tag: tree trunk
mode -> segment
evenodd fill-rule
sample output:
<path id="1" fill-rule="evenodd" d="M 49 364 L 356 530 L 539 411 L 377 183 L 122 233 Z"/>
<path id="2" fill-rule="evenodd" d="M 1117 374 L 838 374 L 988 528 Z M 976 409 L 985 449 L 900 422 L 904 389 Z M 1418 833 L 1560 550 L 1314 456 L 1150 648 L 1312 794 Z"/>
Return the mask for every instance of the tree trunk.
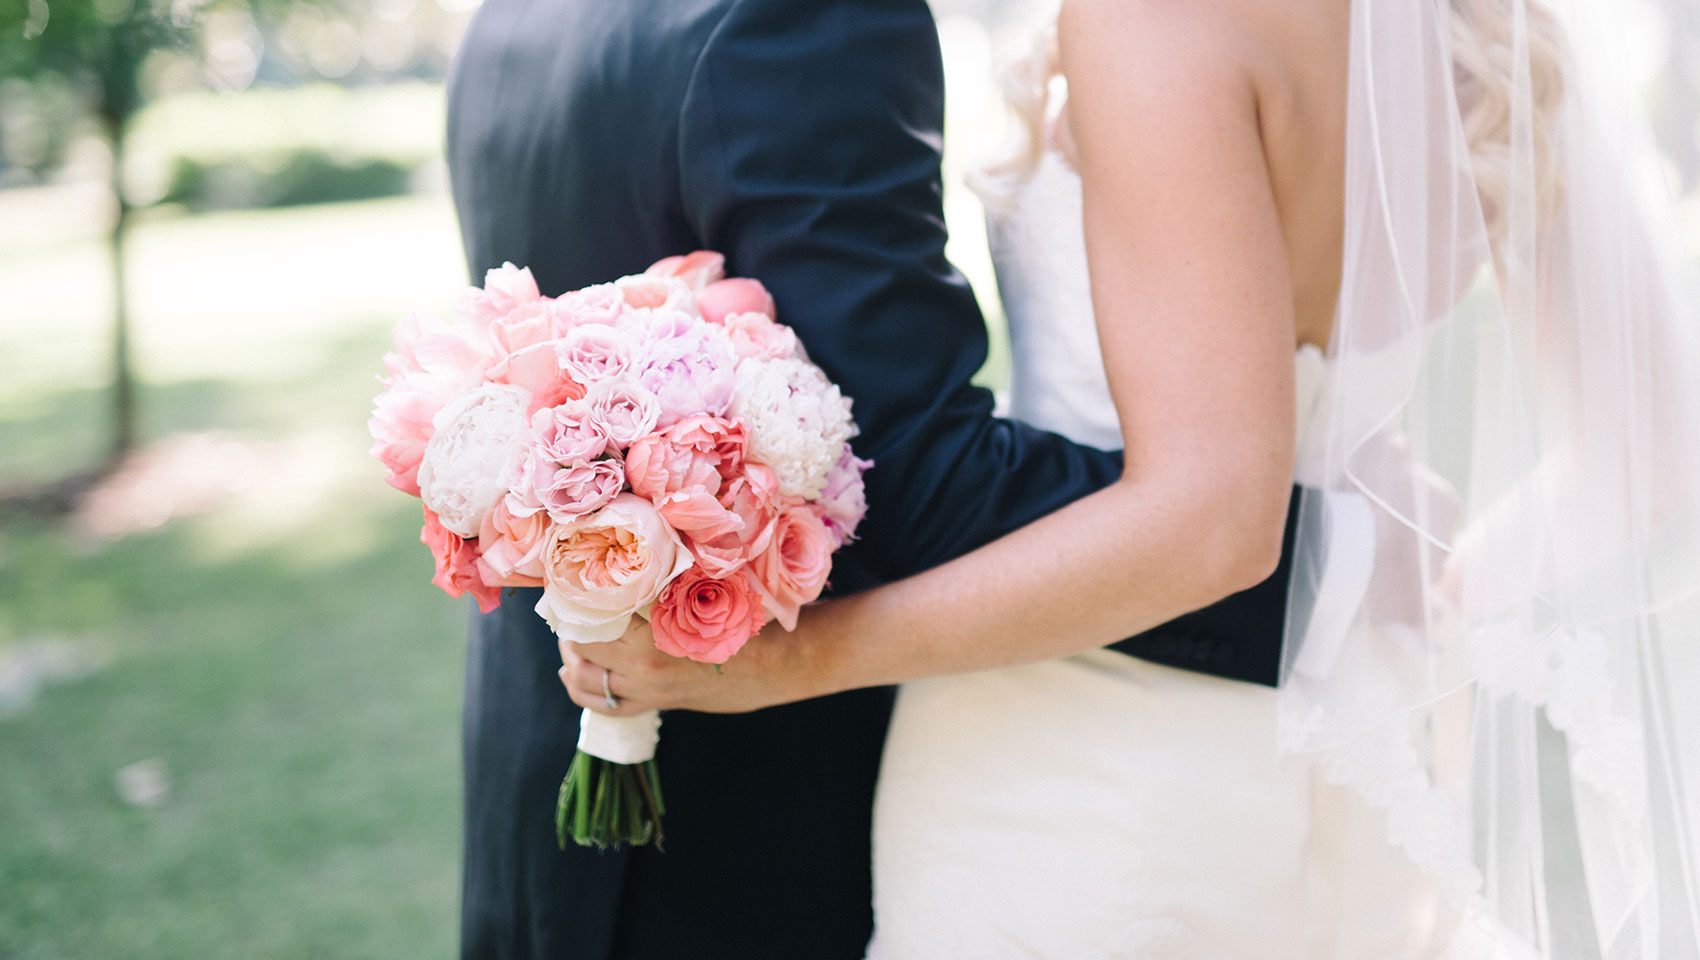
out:
<path id="1" fill-rule="evenodd" d="M 125 262 L 126 242 L 132 211 L 123 191 L 122 175 L 127 117 L 115 115 L 118 111 L 104 111 L 103 120 L 112 155 L 111 184 L 116 211 L 109 239 L 114 307 L 110 358 L 112 377 L 110 418 L 111 438 L 106 469 L 114 467 L 135 445 L 137 419 L 134 376 L 129 326 L 128 293 Z"/>

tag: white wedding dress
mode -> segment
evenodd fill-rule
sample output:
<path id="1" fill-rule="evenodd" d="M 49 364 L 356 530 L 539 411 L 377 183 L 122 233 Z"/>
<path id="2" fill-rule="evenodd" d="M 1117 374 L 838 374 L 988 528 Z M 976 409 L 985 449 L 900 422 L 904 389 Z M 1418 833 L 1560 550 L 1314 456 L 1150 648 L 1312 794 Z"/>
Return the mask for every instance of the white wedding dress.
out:
<path id="1" fill-rule="evenodd" d="M 1276 691 L 1143 662 L 1113 651 L 1095 651 L 1061 660 L 909 683 L 902 688 L 890 729 L 876 803 L 874 841 L 876 930 L 868 955 L 873 960 L 1130 957 L 1139 960 L 1360 960 L 1444 956 L 1430 944 L 1440 900 L 1429 882 L 1388 844 L 1384 817 L 1301 762 L 1278 758 Z M 1097 447 L 1118 449 L 1121 437 L 1093 325 L 1078 176 L 1052 151 L 992 225 L 992 246 L 1013 343 L 1011 416 Z M 1297 352 L 1300 479 L 1306 474 L 1306 434 L 1326 416 L 1322 354 L 1308 347 Z"/>

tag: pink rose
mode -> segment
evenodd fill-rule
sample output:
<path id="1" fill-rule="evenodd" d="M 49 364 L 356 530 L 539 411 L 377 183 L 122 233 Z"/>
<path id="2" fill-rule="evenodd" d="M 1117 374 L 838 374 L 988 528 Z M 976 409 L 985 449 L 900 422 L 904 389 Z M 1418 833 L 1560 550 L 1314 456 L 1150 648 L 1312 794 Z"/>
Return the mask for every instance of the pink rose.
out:
<path id="1" fill-rule="evenodd" d="M 634 613 L 652 603 L 672 580 L 691 566 L 691 555 L 649 501 L 626 492 L 595 513 L 566 524 L 553 525 L 543 547 L 544 592 L 535 609 L 559 636 L 575 642 L 603 642 L 619 638 Z"/>
<path id="2" fill-rule="evenodd" d="M 615 285 L 621 292 L 626 306 L 634 309 L 675 310 L 687 313 L 695 313 L 695 299 L 692 290 L 684 281 L 674 277 L 643 275 L 632 275 L 615 280 Z"/>
<path id="3" fill-rule="evenodd" d="M 669 257 L 655 263 L 644 272 L 648 276 L 673 277 L 684 281 L 692 291 L 700 290 L 724 277 L 724 258 L 721 254 L 703 249 L 686 255 Z"/>
<path id="4" fill-rule="evenodd" d="M 561 465 L 594 460 L 603 455 L 608 445 L 608 437 L 586 401 L 578 400 L 539 411 L 532 416 L 532 428 L 537 433 L 539 450 L 550 460 Z"/>
<path id="5" fill-rule="evenodd" d="M 613 284 L 599 284 L 563 294 L 551 303 L 558 329 L 564 332 L 581 325 L 592 324 L 612 325 L 619 321 L 625 310 L 625 299 L 620 289 Z"/>
<path id="6" fill-rule="evenodd" d="M 485 583 L 478 569 L 478 541 L 464 539 L 445 528 L 434 512 L 425 507 L 421 540 L 431 551 L 435 560 L 436 570 L 432 582 L 450 596 L 456 598 L 471 592 L 483 614 L 498 608 L 500 599 L 499 588 Z"/>
<path id="7" fill-rule="evenodd" d="M 761 464 L 746 463 L 742 474 L 725 482 L 717 501 L 724 509 L 737 517 L 740 523 L 736 530 L 708 539 L 690 538 L 691 549 L 706 574 L 721 578 L 728 577 L 767 550 L 774 534 L 777 511 L 777 480 L 770 469 Z"/>
<path id="8" fill-rule="evenodd" d="M 750 312 L 727 315 L 722 322 L 739 358 L 776 359 L 807 359 L 800 343 L 790 327 L 779 324 L 763 313 Z"/>
<path id="9" fill-rule="evenodd" d="M 559 334 L 550 302 L 539 299 L 522 303 L 507 313 L 495 318 L 489 323 L 487 331 L 500 356 L 506 356 L 531 346 L 555 339 Z"/>
<path id="10" fill-rule="evenodd" d="M 395 332 L 396 350 L 383 357 L 389 376 L 381 379 L 387 389 L 374 399 L 374 408 L 368 426 L 375 441 L 369 453 L 386 467 L 388 484 L 405 493 L 419 497 L 418 469 L 431 434 L 435 415 L 452 398 L 481 383 L 492 360 L 489 344 L 482 336 L 449 326 L 429 314 L 414 314 L 398 325 Z"/>
<path id="11" fill-rule="evenodd" d="M 524 388 L 534 396 L 554 390 L 565 374 L 560 368 L 555 346 L 558 341 L 543 341 L 522 348 L 506 356 L 490 367 L 487 377 L 491 382 L 510 384 Z"/>
<path id="12" fill-rule="evenodd" d="M 532 400 L 528 407 L 528 413 L 534 415 L 538 410 L 562 405 L 569 402 L 584 399 L 588 388 L 563 372 L 547 385 L 534 391 Z"/>
<path id="13" fill-rule="evenodd" d="M 740 530 L 743 521 L 718 501 L 723 478 L 737 475 L 741 470 L 747 439 L 740 424 L 711 417 L 690 417 L 634 443 L 626 455 L 627 477 L 634 493 L 650 498 L 673 528 L 694 539 L 710 540 Z"/>
<path id="14" fill-rule="evenodd" d="M 517 517 L 509 511 L 505 503 L 500 503 L 485 516 L 477 542 L 480 550 L 478 561 L 481 579 L 485 584 L 500 587 L 538 587 L 543 585 L 541 557 L 544 538 L 551 524 L 549 515 L 539 511 L 528 517 Z"/>
<path id="15" fill-rule="evenodd" d="M 720 324 L 727 316 L 743 313 L 761 313 L 776 320 L 776 310 L 772 296 L 759 281 L 747 278 L 730 278 L 711 284 L 696 294 L 696 306 L 703 319 L 711 323 Z"/>
<path id="16" fill-rule="evenodd" d="M 560 367 L 572 377 L 587 386 L 596 382 L 621 376 L 633 365 L 638 353 L 638 345 L 631 337 L 612 326 L 604 324 L 585 324 L 573 328 L 557 345 L 556 352 Z"/>
<path id="17" fill-rule="evenodd" d="M 532 470 L 536 495 L 548 516 L 558 523 L 569 523 L 610 503 L 624 488 L 625 478 L 623 465 L 618 459 L 605 459 L 592 462 L 579 461 L 568 466 L 539 465 Z"/>
<path id="18" fill-rule="evenodd" d="M 753 558 L 747 569 L 762 592 L 767 609 L 788 630 L 795 629 L 800 606 L 818 599 L 826 584 L 831 565 L 831 555 L 837 547 L 837 542 L 812 504 L 794 504 L 782 510 L 775 521 L 774 531 L 765 551 Z"/>
<path id="19" fill-rule="evenodd" d="M 723 664 L 739 651 L 761 628 L 766 619 L 759 596 L 745 576 L 739 574 L 726 579 L 714 579 L 693 568 L 674 580 L 662 593 L 652 610 L 650 622 L 656 647 L 664 653 L 702 663 Z"/>
<path id="20" fill-rule="evenodd" d="M 874 465 L 872 461 L 857 458 L 847 442 L 839 461 L 829 472 L 818 502 L 822 512 L 822 518 L 839 546 L 854 539 L 854 531 L 866 514 L 867 506 L 862 473 Z"/>
<path id="21" fill-rule="evenodd" d="M 731 405 L 736 379 L 737 355 L 724 332 L 708 324 L 693 322 L 676 336 L 651 340 L 639 361 L 638 381 L 658 399 L 660 411 L 657 426 L 667 427 L 687 417 L 702 415 L 722 417 Z"/>
<path id="22" fill-rule="evenodd" d="M 654 395 L 640 384 L 621 378 L 601 381 L 591 386 L 586 397 L 592 417 L 602 429 L 612 445 L 623 452 L 632 443 L 654 430 L 660 415 L 660 406 Z"/>
<path id="23" fill-rule="evenodd" d="M 487 326 L 523 304 L 541 299 L 541 294 L 529 268 L 517 268 L 511 263 L 504 263 L 501 267 L 487 272 L 484 286 L 469 288 L 463 292 L 457 305 L 457 315 L 481 327 Z"/>

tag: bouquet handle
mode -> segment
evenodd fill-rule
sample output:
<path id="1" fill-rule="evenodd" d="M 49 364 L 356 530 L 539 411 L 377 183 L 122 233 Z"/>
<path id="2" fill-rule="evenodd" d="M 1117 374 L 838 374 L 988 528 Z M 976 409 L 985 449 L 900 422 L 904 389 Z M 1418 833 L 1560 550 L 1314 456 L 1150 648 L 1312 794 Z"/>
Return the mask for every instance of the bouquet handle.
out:
<path id="1" fill-rule="evenodd" d="M 564 850 L 569 838 L 583 847 L 640 846 L 653 843 L 659 850 L 663 842 L 662 819 L 664 807 L 654 754 L 659 738 L 660 714 L 654 710 L 628 717 L 616 717 L 585 710 L 582 715 L 578 749 L 558 794 L 556 820 L 558 845 Z"/>

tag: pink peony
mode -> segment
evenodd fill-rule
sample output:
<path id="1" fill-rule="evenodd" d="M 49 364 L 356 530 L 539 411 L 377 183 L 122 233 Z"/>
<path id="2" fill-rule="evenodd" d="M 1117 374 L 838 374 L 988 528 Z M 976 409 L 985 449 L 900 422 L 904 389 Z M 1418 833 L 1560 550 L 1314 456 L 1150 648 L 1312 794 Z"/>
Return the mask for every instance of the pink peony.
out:
<path id="1" fill-rule="evenodd" d="M 444 527 L 435 513 L 428 506 L 424 511 L 425 522 L 420 539 L 431 551 L 435 560 L 436 570 L 432 582 L 450 596 L 457 598 L 470 592 L 477 602 L 481 613 L 488 613 L 497 608 L 500 600 L 499 587 L 485 583 L 479 571 L 477 540 L 464 539 Z"/>
<path id="2" fill-rule="evenodd" d="M 776 518 L 773 534 L 763 552 L 753 558 L 747 568 L 762 593 L 767 610 L 788 630 L 795 629 L 799 608 L 819 597 L 826 584 L 831 565 L 831 555 L 837 547 L 836 539 L 821 518 L 816 506 L 808 504 L 793 504 L 781 511 Z"/>
<path id="3" fill-rule="evenodd" d="M 564 294 L 550 303 L 558 329 L 564 332 L 585 324 L 612 325 L 619 321 L 626 309 L 624 296 L 619 288 L 613 284 L 599 284 Z"/>
<path id="4" fill-rule="evenodd" d="M 858 459 L 847 442 L 839 460 L 828 474 L 818 502 L 822 512 L 822 518 L 840 546 L 854 539 L 855 530 L 866 514 L 867 505 L 862 474 L 873 465 L 873 461 Z"/>
<path id="5" fill-rule="evenodd" d="M 543 547 L 544 591 L 535 608 L 559 637 L 576 642 L 603 642 L 619 638 L 633 614 L 652 603 L 669 583 L 692 565 L 691 555 L 647 499 L 622 493 L 603 509 L 570 523 L 553 525 Z"/>
<path id="6" fill-rule="evenodd" d="M 726 578 L 767 550 L 773 534 L 777 512 L 777 481 L 770 469 L 760 464 L 745 463 L 744 473 L 725 482 L 717 501 L 724 509 L 737 517 L 740 523 L 736 530 L 708 539 L 690 538 L 691 550 L 707 575 Z"/>
<path id="7" fill-rule="evenodd" d="M 558 523 L 569 523 L 610 503 L 624 488 L 625 477 L 622 462 L 616 459 L 605 459 L 592 462 L 580 461 L 564 467 L 539 465 L 532 472 L 537 497 L 548 516 Z"/>
<path id="8" fill-rule="evenodd" d="M 539 511 L 527 517 L 517 517 L 508 510 L 506 503 L 499 503 L 484 518 L 477 541 L 479 548 L 478 564 L 482 581 L 487 585 L 503 587 L 538 587 L 543 585 L 541 556 L 544 539 L 551 522 L 548 514 Z"/>
<path id="9" fill-rule="evenodd" d="M 395 334 L 396 350 L 383 357 L 389 376 L 381 379 L 387 389 L 374 399 L 374 408 L 368 426 L 375 441 L 369 452 L 385 466 L 388 484 L 409 495 L 419 496 L 418 469 L 427 444 L 434 431 L 433 418 L 450 399 L 481 383 L 492 360 L 489 344 L 482 337 L 450 326 L 435 317 L 424 313 L 412 315 L 398 325 Z"/>
<path id="10" fill-rule="evenodd" d="M 772 296 L 758 280 L 744 278 L 730 278 L 711 284 L 698 292 L 696 296 L 697 309 L 704 320 L 716 324 L 722 323 L 726 317 L 737 314 L 754 312 L 764 314 L 771 319 L 776 319 L 776 310 Z"/>
<path id="11" fill-rule="evenodd" d="M 711 540 L 742 528 L 742 520 L 718 501 L 723 478 L 739 475 L 747 442 L 741 424 L 712 417 L 690 417 L 634 443 L 626 455 L 627 477 L 634 492 L 650 499 L 674 528 L 697 540 Z"/>
<path id="12" fill-rule="evenodd" d="M 600 381 L 589 388 L 586 398 L 593 418 L 602 429 L 614 447 L 623 452 L 632 443 L 654 430 L 660 415 L 660 406 L 655 396 L 640 384 L 624 378 Z"/>
<path id="13" fill-rule="evenodd" d="M 652 610 L 650 619 L 655 645 L 661 652 L 702 663 L 723 664 L 739 651 L 761 628 L 766 619 L 759 595 L 745 576 L 737 575 L 724 579 L 714 579 L 695 569 L 684 572 L 664 590 Z"/>
<path id="14" fill-rule="evenodd" d="M 739 358 L 774 359 L 806 359 L 806 354 L 791 327 L 779 324 L 763 313 L 750 312 L 727 315 L 723 321 L 723 325 Z"/>
<path id="15" fill-rule="evenodd" d="M 476 537 L 484 516 L 510 490 L 505 476 L 511 461 L 525 449 L 532 437 L 525 409 L 530 395 L 518 386 L 499 384 L 486 384 L 458 396 L 442 408 L 434 418 L 432 435 L 419 465 L 418 478 L 422 501 L 438 515 L 444 527 L 463 537 Z"/>
<path id="16" fill-rule="evenodd" d="M 487 272 L 484 287 L 470 287 L 462 293 L 456 308 L 456 316 L 484 328 L 524 304 L 542 299 L 538 286 L 529 268 L 517 268 L 511 263 L 504 263 L 501 267 Z"/>
<path id="17" fill-rule="evenodd" d="M 700 250 L 686 255 L 669 257 L 655 263 L 645 271 L 645 276 L 673 277 L 682 280 L 692 291 L 698 291 L 724 277 L 725 256 L 711 251 Z"/>
<path id="18" fill-rule="evenodd" d="M 676 336 L 651 340 L 639 363 L 638 381 L 658 399 L 660 411 L 657 426 L 665 428 L 687 417 L 702 415 L 722 417 L 731 404 L 736 377 L 737 358 L 730 341 L 721 330 L 708 324 L 694 322 Z"/>
<path id="19" fill-rule="evenodd" d="M 619 377 L 634 365 L 639 350 L 638 345 L 630 336 L 613 326 L 602 324 L 583 324 L 572 329 L 557 345 L 556 353 L 560 368 L 577 381 L 587 386 L 603 380 Z"/>

